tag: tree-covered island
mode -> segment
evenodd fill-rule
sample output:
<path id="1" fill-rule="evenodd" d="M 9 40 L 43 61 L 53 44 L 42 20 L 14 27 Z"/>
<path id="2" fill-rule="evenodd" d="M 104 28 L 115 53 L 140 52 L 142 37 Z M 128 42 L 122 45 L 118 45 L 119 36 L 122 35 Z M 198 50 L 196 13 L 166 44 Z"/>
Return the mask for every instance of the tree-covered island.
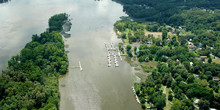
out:
<path id="1" fill-rule="evenodd" d="M 49 28 L 44 32 L 39 35 L 32 35 L 32 41 L 26 44 L 26 46 L 21 50 L 20 54 L 14 56 L 8 61 L 8 65 L 7 69 L 3 71 L 0 77 L 0 110 L 29 110 L 33 109 L 33 110 L 37 109 L 44 110 L 57 110 L 59 107 L 59 102 L 58 79 L 59 76 L 65 74 L 68 70 L 68 59 L 64 49 L 64 42 L 62 36 L 59 32 L 62 30 L 62 26 L 65 21 L 68 20 L 68 14 L 63 13 L 52 16 L 49 20 Z"/>

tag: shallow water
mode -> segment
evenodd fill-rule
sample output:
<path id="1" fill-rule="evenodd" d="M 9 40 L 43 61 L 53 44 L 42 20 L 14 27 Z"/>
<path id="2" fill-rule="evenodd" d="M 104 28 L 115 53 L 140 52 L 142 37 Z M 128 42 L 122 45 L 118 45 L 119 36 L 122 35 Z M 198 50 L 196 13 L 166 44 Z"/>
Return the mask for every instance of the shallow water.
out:
<path id="1" fill-rule="evenodd" d="M 67 32 L 72 35 L 68 38 L 65 38 L 65 46 L 70 62 L 69 73 L 67 74 L 59 80 L 59 86 L 61 98 L 60 107 L 61 110 L 137 110 L 141 109 L 139 104 L 136 102 L 135 97 L 132 92 L 131 87 L 135 78 L 132 72 L 132 69 L 130 65 L 124 61 L 119 61 L 119 67 L 111 66 L 113 67 L 107 67 L 107 51 L 106 53 L 104 42 L 112 42 L 116 45 L 120 41 L 116 36 L 113 30 L 113 24 L 122 16 L 126 16 L 121 5 L 109 0 L 98 1 L 90 0 L 52 0 L 48 1 L 44 0 L 14 0 L 10 2 L 0 5 L 0 23 L 1 21 L 0 30 L 1 35 L 0 38 L 0 68 L 5 68 L 8 60 L 12 55 L 16 55 L 25 44 L 31 40 L 31 34 L 38 34 L 44 31 L 48 26 L 47 22 L 50 17 L 55 14 L 65 12 L 69 14 L 72 19 L 72 26 L 70 32 Z M 79 66 L 79 60 L 84 71 L 80 71 L 79 68 L 73 68 L 72 66 Z"/>

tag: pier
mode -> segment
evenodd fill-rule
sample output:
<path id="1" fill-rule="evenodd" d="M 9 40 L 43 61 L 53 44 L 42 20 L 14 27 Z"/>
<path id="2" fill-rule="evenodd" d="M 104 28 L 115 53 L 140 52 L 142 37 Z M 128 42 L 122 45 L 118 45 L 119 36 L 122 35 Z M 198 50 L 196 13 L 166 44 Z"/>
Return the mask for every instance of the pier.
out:
<path id="1" fill-rule="evenodd" d="M 81 72 L 83 69 L 79 60 L 79 66 Z"/>
<path id="2" fill-rule="evenodd" d="M 79 66 L 72 66 L 72 68 L 79 68 L 81 72 L 83 69 L 81 65 L 80 60 L 79 62 Z"/>

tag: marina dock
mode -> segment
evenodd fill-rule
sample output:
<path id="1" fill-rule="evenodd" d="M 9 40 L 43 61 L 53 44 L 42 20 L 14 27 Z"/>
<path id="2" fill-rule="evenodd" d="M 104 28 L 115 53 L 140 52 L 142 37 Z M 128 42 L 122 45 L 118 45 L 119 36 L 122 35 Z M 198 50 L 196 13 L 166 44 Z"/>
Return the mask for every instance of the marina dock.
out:
<path id="1" fill-rule="evenodd" d="M 119 62 L 118 64 L 117 55 L 119 57 L 122 62 L 122 58 L 119 50 L 116 46 L 115 48 L 113 43 L 108 44 L 110 43 L 105 43 L 104 42 L 107 53 L 107 63 L 108 61 L 107 66 L 110 67 L 111 67 L 111 57 L 113 57 L 114 61 L 113 59 L 115 66 L 115 67 L 119 67 Z"/>

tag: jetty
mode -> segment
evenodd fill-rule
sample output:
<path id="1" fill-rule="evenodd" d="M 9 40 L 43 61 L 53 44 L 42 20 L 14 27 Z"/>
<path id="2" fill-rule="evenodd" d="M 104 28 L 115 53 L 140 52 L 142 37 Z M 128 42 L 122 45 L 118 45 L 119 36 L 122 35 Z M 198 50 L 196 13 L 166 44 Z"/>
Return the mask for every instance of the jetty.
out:
<path id="1" fill-rule="evenodd" d="M 80 60 L 79 62 L 79 66 L 72 66 L 72 68 L 79 68 L 81 72 L 83 69 L 81 65 Z"/>
<path id="2" fill-rule="evenodd" d="M 79 60 L 79 66 L 81 72 L 83 69 Z"/>

